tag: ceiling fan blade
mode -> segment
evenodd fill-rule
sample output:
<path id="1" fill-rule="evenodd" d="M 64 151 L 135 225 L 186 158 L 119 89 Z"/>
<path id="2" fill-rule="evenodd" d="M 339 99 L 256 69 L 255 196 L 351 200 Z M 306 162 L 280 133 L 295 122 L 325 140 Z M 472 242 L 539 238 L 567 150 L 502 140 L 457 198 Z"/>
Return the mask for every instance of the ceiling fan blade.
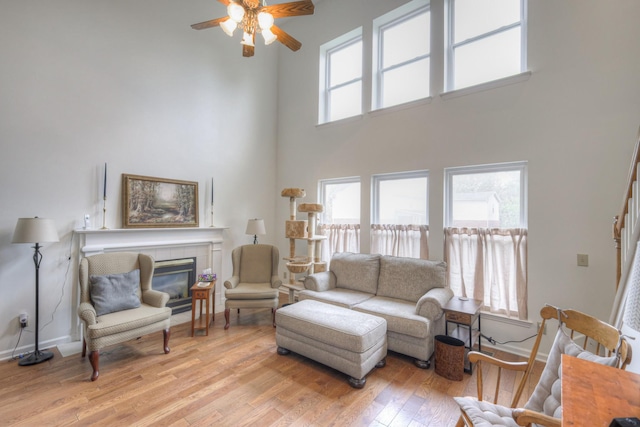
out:
<path id="1" fill-rule="evenodd" d="M 250 57 L 254 56 L 254 52 L 255 50 L 254 46 L 244 45 L 242 45 L 242 53 L 243 57 Z"/>
<path id="2" fill-rule="evenodd" d="M 262 10 L 268 12 L 275 18 L 279 18 L 293 16 L 312 15 L 314 12 L 314 3 L 310 0 L 299 1 L 270 5 L 263 7 Z"/>
<path id="3" fill-rule="evenodd" d="M 205 29 L 213 27 L 218 26 L 223 22 L 230 18 L 227 16 L 219 18 L 191 25 L 192 28 L 198 30 Z"/>
<path id="4" fill-rule="evenodd" d="M 271 31 L 277 36 L 277 40 L 286 46 L 293 51 L 296 51 L 300 49 L 303 44 L 278 27 L 274 25 L 271 27 Z"/>

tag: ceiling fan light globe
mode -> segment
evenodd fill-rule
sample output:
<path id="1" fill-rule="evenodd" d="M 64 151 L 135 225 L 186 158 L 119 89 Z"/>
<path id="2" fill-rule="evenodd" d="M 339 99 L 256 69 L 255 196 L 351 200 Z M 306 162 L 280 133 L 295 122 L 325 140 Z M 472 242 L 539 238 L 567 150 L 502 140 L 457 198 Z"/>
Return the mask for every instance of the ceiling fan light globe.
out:
<path id="1" fill-rule="evenodd" d="M 243 37 L 241 43 L 243 45 L 250 46 L 254 47 L 253 37 L 252 34 L 245 32 L 244 31 Z"/>
<path id="2" fill-rule="evenodd" d="M 277 40 L 277 36 L 270 30 L 267 29 L 262 31 L 262 35 L 265 41 L 265 45 L 269 45 L 275 41 Z"/>
<path id="3" fill-rule="evenodd" d="M 230 18 L 237 23 L 241 22 L 244 16 L 245 12 L 244 8 L 240 5 L 234 2 L 230 2 L 227 8 L 227 12 Z"/>
<path id="4" fill-rule="evenodd" d="M 234 32 L 237 27 L 237 23 L 232 19 L 228 19 L 220 24 L 221 29 L 229 36 L 232 37 Z"/>
<path id="5" fill-rule="evenodd" d="M 268 30 L 272 27 L 274 23 L 274 19 L 272 15 L 270 13 L 266 12 L 260 12 L 257 17 L 260 28 L 264 31 L 264 30 Z"/>

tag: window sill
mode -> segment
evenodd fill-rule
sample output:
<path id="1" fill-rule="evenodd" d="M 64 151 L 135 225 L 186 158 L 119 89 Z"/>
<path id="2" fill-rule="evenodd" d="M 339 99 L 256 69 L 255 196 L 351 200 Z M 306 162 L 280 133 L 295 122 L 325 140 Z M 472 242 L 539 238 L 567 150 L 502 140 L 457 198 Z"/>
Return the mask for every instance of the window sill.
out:
<path id="1" fill-rule="evenodd" d="M 530 328 L 533 326 L 533 322 L 526 320 L 521 320 L 517 319 L 509 318 L 505 316 L 494 313 L 487 312 L 485 311 L 481 311 L 482 319 L 485 320 L 489 320 L 507 324 L 510 325 L 526 328 Z"/>
<path id="2" fill-rule="evenodd" d="M 369 116 L 374 117 L 380 115 L 417 107 L 429 104 L 432 102 L 432 97 L 424 98 L 408 102 L 391 106 L 370 111 L 368 114 Z"/>
<path id="3" fill-rule="evenodd" d="M 346 124 L 353 122 L 355 122 L 363 119 L 363 114 L 353 116 L 333 121 L 326 122 L 322 123 L 318 123 L 315 128 L 323 128 L 341 125 Z"/>
<path id="4" fill-rule="evenodd" d="M 530 70 L 522 73 L 491 81 L 472 86 L 446 92 L 440 94 L 441 99 L 446 100 L 452 99 L 468 95 L 501 87 L 526 81 L 531 77 L 532 73 Z"/>

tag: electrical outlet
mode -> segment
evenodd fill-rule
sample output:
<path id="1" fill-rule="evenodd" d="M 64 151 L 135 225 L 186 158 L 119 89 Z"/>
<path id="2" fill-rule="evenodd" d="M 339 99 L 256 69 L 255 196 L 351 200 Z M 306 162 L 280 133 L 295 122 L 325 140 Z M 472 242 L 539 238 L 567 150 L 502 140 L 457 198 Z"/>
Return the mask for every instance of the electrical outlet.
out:
<path id="1" fill-rule="evenodd" d="M 24 328 L 28 326 L 28 314 L 24 312 L 19 314 L 19 321 L 21 328 Z"/>
<path id="2" fill-rule="evenodd" d="M 546 335 L 547 333 L 547 325 L 545 322 L 543 333 L 543 335 Z M 537 332 L 539 332 L 541 326 L 541 322 L 537 322 Z"/>

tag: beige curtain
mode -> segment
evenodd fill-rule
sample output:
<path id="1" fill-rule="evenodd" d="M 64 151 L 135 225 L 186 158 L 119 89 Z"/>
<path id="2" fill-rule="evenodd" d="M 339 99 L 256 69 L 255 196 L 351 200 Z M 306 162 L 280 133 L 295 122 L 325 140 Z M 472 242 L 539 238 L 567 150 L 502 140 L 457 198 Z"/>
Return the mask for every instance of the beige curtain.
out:
<path id="1" fill-rule="evenodd" d="M 520 229 L 445 228 L 445 256 L 448 266 L 448 281 L 455 295 L 484 301 L 484 310 L 524 320 L 528 318 L 527 307 L 527 229 Z"/>
<path id="2" fill-rule="evenodd" d="M 329 262 L 334 252 L 347 252 L 360 253 L 360 224 L 319 224 L 319 233 L 328 237 L 322 244 L 322 253 L 321 260 Z"/>
<path id="3" fill-rule="evenodd" d="M 429 259 L 428 238 L 428 225 L 405 225 L 383 224 L 371 224 L 371 253 L 378 254 L 425 259 Z"/>

